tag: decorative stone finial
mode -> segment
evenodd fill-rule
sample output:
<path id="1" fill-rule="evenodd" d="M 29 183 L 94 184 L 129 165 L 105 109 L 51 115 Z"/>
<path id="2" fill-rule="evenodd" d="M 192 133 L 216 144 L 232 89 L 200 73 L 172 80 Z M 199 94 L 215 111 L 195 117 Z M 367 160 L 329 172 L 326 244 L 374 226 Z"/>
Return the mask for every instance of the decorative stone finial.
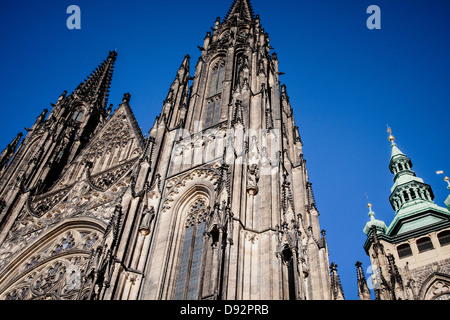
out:
<path id="1" fill-rule="evenodd" d="M 122 98 L 122 103 L 124 103 L 128 104 L 130 101 L 131 95 L 128 93 L 124 93 L 123 100 Z"/>

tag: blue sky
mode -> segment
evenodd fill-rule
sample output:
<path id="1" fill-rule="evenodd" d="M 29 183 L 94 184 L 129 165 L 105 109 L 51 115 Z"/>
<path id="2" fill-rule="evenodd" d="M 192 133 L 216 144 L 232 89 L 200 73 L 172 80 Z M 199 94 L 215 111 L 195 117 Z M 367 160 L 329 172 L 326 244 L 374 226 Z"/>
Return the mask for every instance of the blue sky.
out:
<path id="1" fill-rule="evenodd" d="M 442 206 L 448 192 L 442 176 L 436 175 L 438 169 L 450 174 L 448 135 L 450 115 L 450 37 L 449 0 L 401 0 L 295 0 L 283 1 L 253 0 L 252 5 L 270 39 L 280 62 L 281 80 L 286 86 L 304 145 L 304 152 L 320 215 L 321 228 L 326 229 L 331 261 L 336 262 L 347 299 L 357 299 L 355 261 L 361 260 L 365 270 L 369 265 L 369 260 L 362 247 L 366 237 L 362 230 L 368 219 L 366 192 L 377 217 L 389 225 L 395 215 L 388 201 L 393 178 L 388 168 L 390 149 L 386 131 L 387 123 L 391 127 L 399 148 L 411 158 L 416 174 L 432 186 L 437 204 Z M 144 134 L 149 131 L 185 54 L 190 54 L 192 74 L 204 37 L 217 17 L 224 17 L 232 1 L 193 0 L 189 1 L 100 0 L 92 1 L 77 0 L 41 1 L 0 1 L 0 28 L 2 36 L 0 59 L 0 149 L 4 148 L 25 126 L 30 127 L 44 108 L 50 108 L 64 90 L 71 93 L 108 54 L 110 50 L 117 49 L 118 55 L 111 88 L 110 102 L 117 106 L 125 92 L 131 92 L 131 105 Z M 381 8 L 381 30 L 370 30 L 366 27 L 367 7 L 374 4 Z M 73 3 L 81 8 L 81 30 L 68 30 L 66 8 Z"/>

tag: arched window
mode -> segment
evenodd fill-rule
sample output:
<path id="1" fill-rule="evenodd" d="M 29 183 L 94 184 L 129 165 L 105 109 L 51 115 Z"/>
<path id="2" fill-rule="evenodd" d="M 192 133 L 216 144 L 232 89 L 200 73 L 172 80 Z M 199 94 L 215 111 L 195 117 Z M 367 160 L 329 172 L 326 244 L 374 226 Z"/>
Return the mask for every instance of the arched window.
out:
<path id="1" fill-rule="evenodd" d="M 223 61 L 218 61 L 214 66 L 212 70 L 211 79 L 209 83 L 209 97 L 211 97 L 217 94 L 220 94 L 222 90 L 222 85 L 224 78 L 224 72 L 225 66 Z"/>
<path id="2" fill-rule="evenodd" d="M 214 125 L 219 122 L 220 114 L 221 94 L 222 90 L 222 84 L 224 79 L 225 65 L 223 61 L 220 61 L 216 63 L 211 71 L 209 84 L 206 102 L 207 102 L 207 108 L 205 120 L 205 127 L 209 127 Z"/>
<path id="3" fill-rule="evenodd" d="M 295 300 L 295 283 L 294 262 L 292 250 L 288 247 L 285 247 L 283 251 L 282 252 L 282 257 L 284 264 L 286 268 L 288 279 L 288 292 L 289 300 Z"/>
<path id="4" fill-rule="evenodd" d="M 397 248 L 397 251 L 400 259 L 403 258 L 407 257 L 412 255 L 412 251 L 410 245 L 406 243 L 406 244 L 399 245 Z"/>
<path id="5" fill-rule="evenodd" d="M 205 199 L 199 197 L 188 209 L 188 215 L 185 222 L 184 238 L 182 242 L 182 248 L 178 270 L 178 274 L 176 282 L 175 293 L 175 300 L 180 300 L 184 299 L 191 300 L 197 299 L 199 285 L 202 254 L 206 215 L 207 211 Z"/>
<path id="6" fill-rule="evenodd" d="M 403 193 L 405 201 L 409 201 L 410 199 L 408 192 L 406 190 L 404 191 L 403 192 Z"/>
<path id="7" fill-rule="evenodd" d="M 438 235 L 438 239 L 441 246 L 449 245 L 450 243 L 450 230 L 445 230 L 447 231 L 440 232 Z"/>
<path id="8" fill-rule="evenodd" d="M 73 113 L 72 118 L 72 119 L 78 122 L 81 122 L 83 117 L 83 111 L 81 110 L 77 110 Z"/>
<path id="9" fill-rule="evenodd" d="M 420 253 L 430 250 L 434 249 L 431 239 L 428 237 L 424 237 L 422 238 L 417 240 L 417 246 L 419 250 Z"/>

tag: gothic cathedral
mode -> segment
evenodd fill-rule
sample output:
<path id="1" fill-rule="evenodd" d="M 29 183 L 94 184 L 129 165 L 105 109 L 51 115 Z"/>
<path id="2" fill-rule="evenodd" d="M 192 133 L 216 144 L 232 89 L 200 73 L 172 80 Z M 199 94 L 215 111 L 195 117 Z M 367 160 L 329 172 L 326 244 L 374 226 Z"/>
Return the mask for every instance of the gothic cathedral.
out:
<path id="1" fill-rule="evenodd" d="M 108 104 L 108 94 L 117 54 L 114 50 L 72 94 L 64 92 L 49 110 L 44 110 L 23 138 L 20 133 L 0 155 L 0 299 L 96 299 L 100 300 L 253 299 L 344 299 L 335 264 L 329 264 L 325 232 L 320 229 L 318 214 L 302 151 L 302 144 L 285 85 L 280 85 L 277 54 L 271 52 L 268 35 L 263 29 L 248 0 L 235 0 L 225 18 L 216 20 L 212 32 L 207 32 L 194 75 L 190 75 L 190 57 L 185 56 L 170 88 L 159 115 L 146 137 L 142 134 L 130 106 L 130 96 L 127 92 L 114 112 Z"/>

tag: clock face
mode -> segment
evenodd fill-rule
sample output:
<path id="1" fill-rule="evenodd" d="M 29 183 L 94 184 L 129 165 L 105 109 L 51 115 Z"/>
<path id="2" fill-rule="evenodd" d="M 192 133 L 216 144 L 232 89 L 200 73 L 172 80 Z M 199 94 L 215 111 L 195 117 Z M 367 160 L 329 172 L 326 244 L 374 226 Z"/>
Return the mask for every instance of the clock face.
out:
<path id="1" fill-rule="evenodd" d="M 433 300 L 450 300 L 450 293 L 445 293 L 447 294 L 443 294 L 438 296 Z"/>

